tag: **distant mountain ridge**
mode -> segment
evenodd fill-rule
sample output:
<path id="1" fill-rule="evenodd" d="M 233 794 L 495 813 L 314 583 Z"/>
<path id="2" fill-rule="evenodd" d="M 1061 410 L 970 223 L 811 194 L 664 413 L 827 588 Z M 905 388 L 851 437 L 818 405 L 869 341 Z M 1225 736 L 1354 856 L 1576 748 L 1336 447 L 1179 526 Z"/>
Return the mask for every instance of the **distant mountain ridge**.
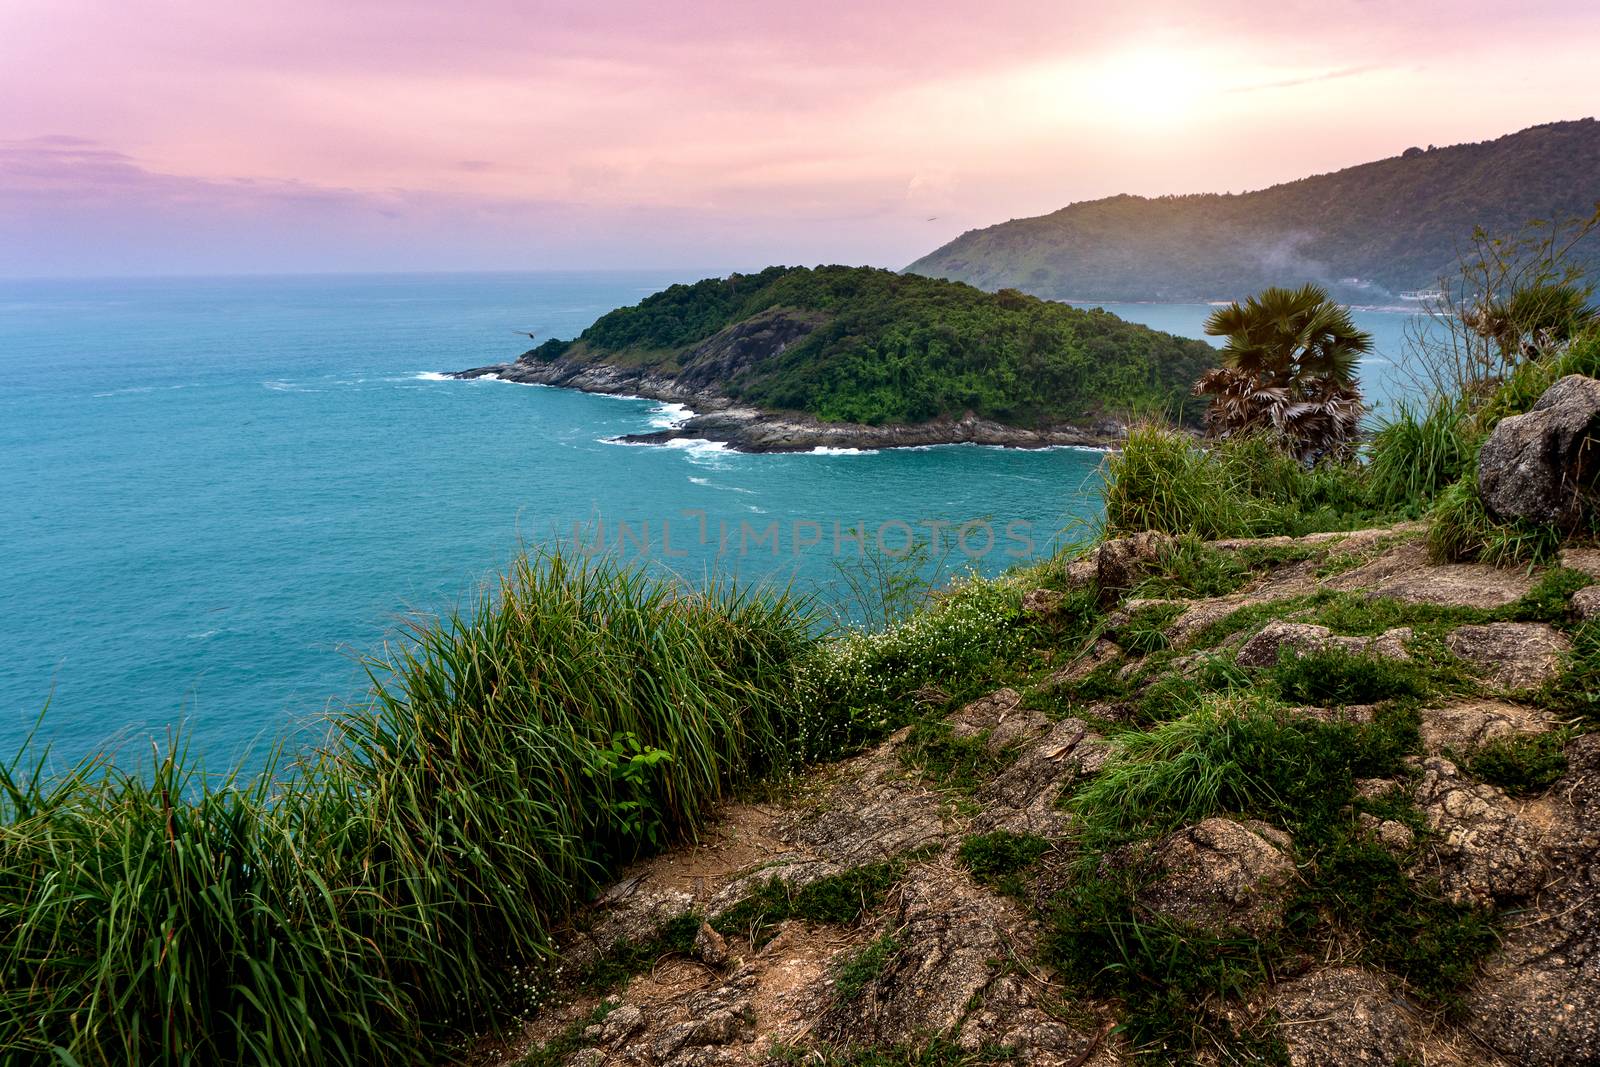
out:
<path id="1" fill-rule="evenodd" d="M 1518 232 L 1530 219 L 1563 220 L 1592 213 L 1600 199 L 1600 122 L 1589 118 L 1532 127 L 1491 141 L 1440 148 L 1412 148 L 1394 157 L 1242 194 L 1198 194 L 1153 198 L 1125 195 L 1072 204 L 1055 212 L 968 232 L 908 266 L 908 272 L 961 281 L 989 290 L 1012 288 L 1050 299 L 1182 301 L 1238 298 L 1270 284 L 1325 283 L 1342 299 L 1358 303 L 1394 300 L 1402 291 L 1428 288 L 1453 270 L 1476 225 L 1495 235 Z M 1590 265 L 1600 265 L 1600 241 L 1584 251 Z"/>

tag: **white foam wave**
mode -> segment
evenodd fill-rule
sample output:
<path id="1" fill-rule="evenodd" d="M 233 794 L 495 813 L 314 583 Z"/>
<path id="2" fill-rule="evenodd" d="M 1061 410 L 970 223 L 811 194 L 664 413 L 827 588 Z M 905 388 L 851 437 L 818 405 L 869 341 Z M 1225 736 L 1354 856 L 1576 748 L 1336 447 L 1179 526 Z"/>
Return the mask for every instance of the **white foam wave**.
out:
<path id="1" fill-rule="evenodd" d="M 669 429 L 684 423 L 694 416 L 694 412 L 682 403 L 669 403 L 663 403 L 652 409 L 649 423 L 652 427 L 660 429 Z"/>
<path id="2" fill-rule="evenodd" d="M 440 372 L 428 371 L 415 373 L 410 380 L 433 381 L 447 381 L 454 380 L 448 375 Z"/>
<path id="3" fill-rule="evenodd" d="M 722 453 L 730 451 L 726 442 L 697 439 L 680 438 L 665 442 L 666 447 L 694 453 Z"/>
<path id="4" fill-rule="evenodd" d="M 816 446 L 810 452 L 802 454 L 834 456 L 874 454 L 879 450 L 844 447 Z"/>

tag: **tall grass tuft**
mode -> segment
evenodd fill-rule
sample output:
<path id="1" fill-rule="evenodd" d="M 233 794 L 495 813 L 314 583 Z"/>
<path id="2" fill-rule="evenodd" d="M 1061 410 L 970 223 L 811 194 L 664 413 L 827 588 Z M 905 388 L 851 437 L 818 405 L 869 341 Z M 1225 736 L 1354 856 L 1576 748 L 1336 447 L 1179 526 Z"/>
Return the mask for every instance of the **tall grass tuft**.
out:
<path id="1" fill-rule="evenodd" d="M 1368 447 L 1370 459 L 1368 467 L 1369 493 L 1374 507 L 1410 518 L 1418 518 L 1444 489 L 1460 479 L 1473 462 L 1479 443 L 1466 402 L 1441 396 L 1421 410 L 1401 401 L 1394 417 L 1377 430 Z"/>
<path id="2" fill-rule="evenodd" d="M 1204 539 L 1230 536 L 1252 527 L 1255 519 L 1248 506 L 1248 497 L 1237 471 L 1200 447 L 1189 434 L 1151 421 L 1130 426 L 1123 448 L 1107 457 L 1105 500 L 1107 529 L 1117 534 L 1150 530 L 1173 533 L 1191 533 Z"/>
<path id="3" fill-rule="evenodd" d="M 788 702 L 793 664 L 813 643 L 807 607 L 781 594 L 748 595 L 724 586 L 695 591 L 608 562 L 581 563 L 553 553 L 518 562 L 500 586 L 465 610 L 425 624 L 370 665 L 372 702 L 342 719 L 325 751 L 246 780 L 208 777 L 180 746 L 137 774 L 98 759 L 49 777 L 43 760 L 0 768 L 0 1047 L 43 1063 L 405 1063 L 437 1060 L 461 1028 L 484 1022 L 509 992 L 512 967 L 548 952 L 548 930 L 621 863 L 696 830 L 714 801 L 740 780 L 786 766 L 796 727 Z"/>
<path id="4" fill-rule="evenodd" d="M 1132 426 L 1122 449 L 1106 459 L 1106 525 L 1113 534 L 1147 530 L 1196 536 L 1202 539 L 1303 533 L 1349 528 L 1370 520 L 1364 471 L 1358 464 L 1327 461 L 1308 467 L 1263 436 L 1249 436 L 1201 443 L 1188 434 L 1153 422 Z"/>

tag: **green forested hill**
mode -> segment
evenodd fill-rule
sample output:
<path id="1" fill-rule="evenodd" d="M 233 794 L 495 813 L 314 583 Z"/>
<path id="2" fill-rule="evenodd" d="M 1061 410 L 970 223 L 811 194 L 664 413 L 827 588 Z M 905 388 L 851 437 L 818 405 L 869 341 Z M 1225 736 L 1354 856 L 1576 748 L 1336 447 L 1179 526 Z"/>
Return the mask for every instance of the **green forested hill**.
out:
<path id="1" fill-rule="evenodd" d="M 827 420 L 869 423 L 913 423 L 969 413 L 1023 427 L 1082 422 L 1101 413 L 1158 408 L 1177 412 L 1197 375 L 1216 361 L 1210 346 L 1129 323 L 1103 311 L 1080 310 L 1013 292 L 987 293 L 963 284 L 875 269 L 831 266 L 814 268 L 771 267 L 759 273 L 674 286 L 602 317 L 574 341 L 549 341 L 523 356 L 522 363 L 604 364 L 666 376 L 700 392 L 721 394 L 765 409 L 805 412 Z"/>
<path id="2" fill-rule="evenodd" d="M 1239 195 L 1203 194 L 1154 198 L 1122 196 L 1071 205 L 1051 214 L 970 231 L 909 266 L 908 271 L 965 281 L 985 289 L 1013 287 L 1045 297 L 1104 300 L 1236 299 L 1267 286 L 1319 281 L 1346 300 L 1393 298 L 1400 291 L 1430 287 L 1454 266 L 1477 225 L 1496 235 L 1517 232 L 1531 219 L 1563 220 L 1593 212 L 1600 197 L 1600 123 L 1586 119 L 1538 126 L 1493 141 L 1442 148 L 1412 148 L 1392 158 Z M 1359 277 L 1365 286 L 1342 281 Z"/>

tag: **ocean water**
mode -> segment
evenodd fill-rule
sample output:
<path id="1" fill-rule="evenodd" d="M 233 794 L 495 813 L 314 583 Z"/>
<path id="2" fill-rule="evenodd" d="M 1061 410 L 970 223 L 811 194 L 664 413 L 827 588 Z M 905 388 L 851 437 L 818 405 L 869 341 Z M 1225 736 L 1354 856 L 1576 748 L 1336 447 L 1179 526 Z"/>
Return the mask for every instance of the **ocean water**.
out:
<path id="1" fill-rule="evenodd" d="M 816 587 L 836 578 L 833 523 L 846 535 L 862 524 L 894 551 L 922 520 L 996 519 L 993 551 L 971 530 L 972 565 L 991 571 L 1014 561 L 1004 525 L 1020 521 L 1039 539 L 1091 510 L 1098 455 L 1070 450 L 1027 455 L 966 447 L 863 455 L 740 456 L 710 448 L 622 447 L 604 440 L 680 415 L 653 403 L 500 383 L 437 381 L 437 372 L 509 359 L 528 346 L 517 330 L 569 336 L 612 307 L 636 301 L 680 276 L 643 273 L 352 278 L 299 278 L 0 283 L 0 648 L 0 753 L 13 752 L 49 701 L 39 736 L 67 760 L 112 744 L 135 754 L 179 724 L 213 768 L 238 760 L 363 690 L 357 654 L 377 649 L 406 613 L 446 608 L 466 598 L 522 544 L 601 531 L 628 554 L 696 579 L 712 571 Z M 841 538 L 838 555 L 849 559 L 856 542 Z"/>
<path id="2" fill-rule="evenodd" d="M 463 603 L 522 546 L 575 538 L 696 580 L 712 574 L 789 584 L 838 602 L 861 543 L 898 553 L 909 536 L 938 537 L 945 568 L 995 572 L 1046 549 L 1056 535 L 1096 516 L 1100 455 L 1077 449 L 1029 453 L 970 447 L 845 454 L 743 456 L 708 446 L 622 447 L 606 439 L 684 416 L 670 405 L 489 381 L 440 380 L 440 372 L 507 360 L 529 346 L 519 331 L 570 337 L 605 311 L 702 272 L 644 272 L 0 282 L 0 674 L 0 756 L 13 753 L 33 729 L 63 763 L 108 748 L 135 760 L 176 731 L 215 769 L 257 762 L 273 740 L 301 743 L 329 710 L 363 693 L 359 656 L 379 650 L 403 618 Z M 1204 306 L 1125 305 L 1111 310 L 1168 329 L 1197 334 Z"/>

